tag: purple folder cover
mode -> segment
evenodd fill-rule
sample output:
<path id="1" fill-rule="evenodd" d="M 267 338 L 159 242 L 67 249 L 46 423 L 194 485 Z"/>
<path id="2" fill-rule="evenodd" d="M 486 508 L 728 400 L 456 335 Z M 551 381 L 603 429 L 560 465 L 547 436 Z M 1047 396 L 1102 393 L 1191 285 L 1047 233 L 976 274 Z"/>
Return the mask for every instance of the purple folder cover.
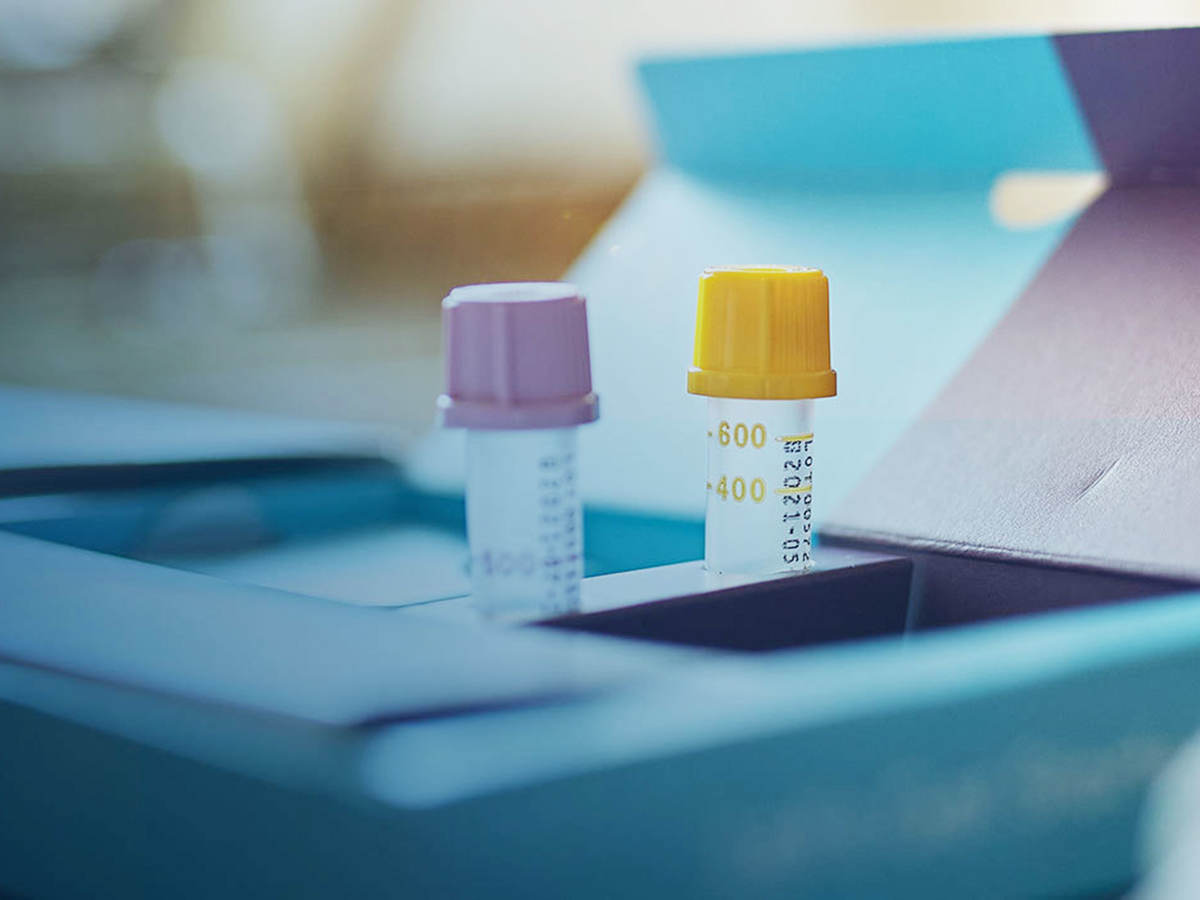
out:
<path id="1" fill-rule="evenodd" d="M 1193 580 L 1200 580 L 1200 29 L 1058 37 L 1055 43 L 1110 178 L 1110 187 L 1080 218 L 1035 278 L 960 371 L 826 524 L 824 535 L 979 557 L 1039 562 Z"/>

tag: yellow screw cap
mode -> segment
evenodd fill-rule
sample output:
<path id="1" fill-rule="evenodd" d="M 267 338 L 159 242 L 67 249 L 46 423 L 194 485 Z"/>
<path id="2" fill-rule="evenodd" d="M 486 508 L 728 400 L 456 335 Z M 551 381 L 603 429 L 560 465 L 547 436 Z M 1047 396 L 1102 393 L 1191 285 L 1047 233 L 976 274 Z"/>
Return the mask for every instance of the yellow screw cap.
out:
<path id="1" fill-rule="evenodd" d="M 700 278 L 693 366 L 688 371 L 688 392 L 709 396 L 755 399 L 795 399 L 825 397 L 836 395 L 836 373 L 830 366 L 828 280 L 821 270 L 790 267 L 727 267 L 706 269 Z"/>

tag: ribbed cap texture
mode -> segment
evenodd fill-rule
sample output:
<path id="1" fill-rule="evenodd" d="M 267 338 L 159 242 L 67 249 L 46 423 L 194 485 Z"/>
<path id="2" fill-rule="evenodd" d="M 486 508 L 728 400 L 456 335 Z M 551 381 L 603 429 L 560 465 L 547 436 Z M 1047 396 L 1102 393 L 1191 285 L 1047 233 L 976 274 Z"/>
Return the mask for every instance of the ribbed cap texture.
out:
<path id="1" fill-rule="evenodd" d="M 598 401 L 592 389 L 585 299 L 573 285 L 561 283 L 509 283 L 471 285 L 454 289 L 443 301 L 443 330 L 446 358 L 446 391 L 438 400 L 443 425 L 454 427 L 505 429 L 560 427 L 593 421 L 598 415 Z"/>
<path id="2" fill-rule="evenodd" d="M 798 399 L 836 395 L 836 374 L 831 367 L 829 329 L 828 280 L 820 270 L 785 267 L 733 267 L 707 269 L 700 278 L 693 365 L 688 374 L 688 391 L 698 394 L 756 399 Z"/>

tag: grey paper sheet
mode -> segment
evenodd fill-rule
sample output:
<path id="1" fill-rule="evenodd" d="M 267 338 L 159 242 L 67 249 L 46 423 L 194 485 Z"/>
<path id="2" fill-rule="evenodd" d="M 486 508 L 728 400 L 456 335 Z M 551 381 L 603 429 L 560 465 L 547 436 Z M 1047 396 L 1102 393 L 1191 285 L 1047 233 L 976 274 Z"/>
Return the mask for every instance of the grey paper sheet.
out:
<path id="1" fill-rule="evenodd" d="M 551 699 L 613 687 L 678 663 L 686 651 L 631 644 L 594 636 L 446 622 L 404 615 L 396 610 L 344 605 L 262 588 L 240 586 L 206 577 L 0 533 L 0 657 L 100 680 L 336 725 L 424 716 Z"/>

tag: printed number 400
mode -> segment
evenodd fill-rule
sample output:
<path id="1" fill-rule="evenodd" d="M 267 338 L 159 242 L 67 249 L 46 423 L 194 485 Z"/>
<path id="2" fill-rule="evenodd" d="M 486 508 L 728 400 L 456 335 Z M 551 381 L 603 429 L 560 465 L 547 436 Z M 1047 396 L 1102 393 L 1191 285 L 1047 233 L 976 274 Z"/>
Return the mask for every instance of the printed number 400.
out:
<path id="1" fill-rule="evenodd" d="M 751 500 L 756 503 L 760 503 L 764 500 L 766 492 L 765 481 L 761 478 L 755 478 L 750 481 L 748 491 L 746 480 L 741 477 L 736 477 L 730 480 L 723 474 L 716 485 L 715 491 L 722 500 L 730 498 L 737 502 L 741 502 L 746 499 L 748 493 Z"/>

